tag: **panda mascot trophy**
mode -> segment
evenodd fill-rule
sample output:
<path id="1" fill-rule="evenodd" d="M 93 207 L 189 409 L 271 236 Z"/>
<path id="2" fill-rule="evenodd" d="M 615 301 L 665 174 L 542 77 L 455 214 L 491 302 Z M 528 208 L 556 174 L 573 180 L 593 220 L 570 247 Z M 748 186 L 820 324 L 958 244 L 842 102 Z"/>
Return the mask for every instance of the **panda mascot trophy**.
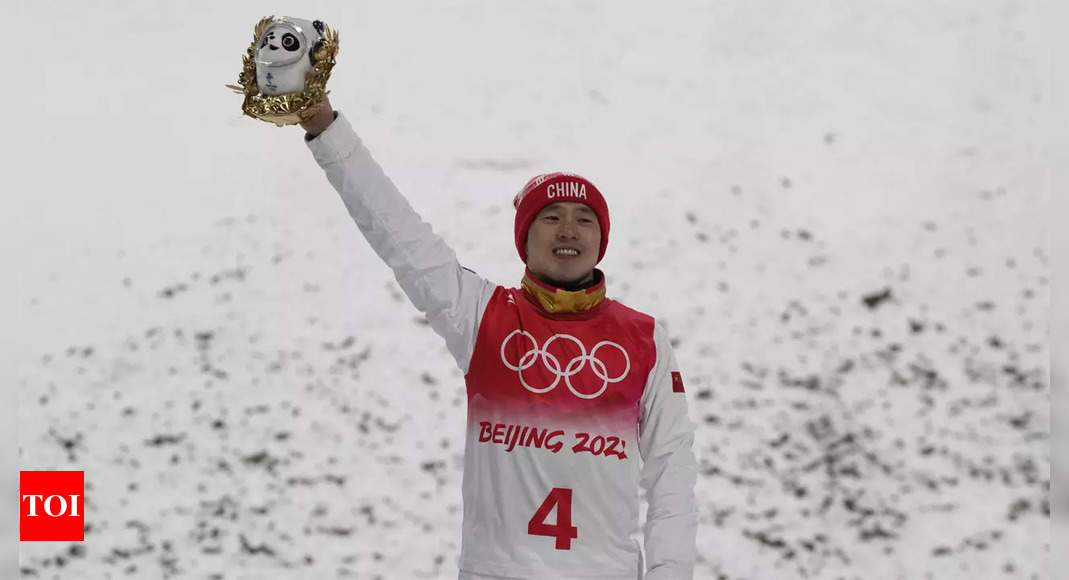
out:
<path id="1" fill-rule="evenodd" d="M 310 119 L 327 94 L 326 87 L 338 49 L 338 35 L 319 20 L 311 21 L 296 18 L 268 16 L 260 20 L 255 29 L 253 41 L 243 59 L 243 66 L 238 81 L 239 85 L 226 86 L 245 96 L 241 109 L 244 114 L 280 126 L 297 124 Z"/>

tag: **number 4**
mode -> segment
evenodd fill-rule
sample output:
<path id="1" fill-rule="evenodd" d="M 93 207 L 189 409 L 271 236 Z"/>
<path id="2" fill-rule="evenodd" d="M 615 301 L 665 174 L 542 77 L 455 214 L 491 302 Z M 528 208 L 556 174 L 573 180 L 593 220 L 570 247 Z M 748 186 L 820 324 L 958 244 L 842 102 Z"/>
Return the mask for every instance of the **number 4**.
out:
<path id="1" fill-rule="evenodd" d="M 528 535 L 542 535 L 556 538 L 555 549 L 560 550 L 570 550 L 571 540 L 578 537 L 578 528 L 572 525 L 572 489 L 566 488 L 554 488 L 536 511 L 529 522 L 528 527 Z M 557 524 L 549 524 L 545 521 L 555 505 L 557 508 Z"/>

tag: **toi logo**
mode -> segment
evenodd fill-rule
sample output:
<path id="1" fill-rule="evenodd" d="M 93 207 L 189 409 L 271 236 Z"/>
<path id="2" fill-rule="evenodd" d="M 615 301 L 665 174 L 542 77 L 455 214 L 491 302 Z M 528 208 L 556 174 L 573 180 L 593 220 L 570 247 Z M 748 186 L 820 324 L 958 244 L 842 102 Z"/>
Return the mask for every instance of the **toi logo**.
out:
<path id="1" fill-rule="evenodd" d="M 84 541 L 84 471 L 20 471 L 20 541 Z"/>

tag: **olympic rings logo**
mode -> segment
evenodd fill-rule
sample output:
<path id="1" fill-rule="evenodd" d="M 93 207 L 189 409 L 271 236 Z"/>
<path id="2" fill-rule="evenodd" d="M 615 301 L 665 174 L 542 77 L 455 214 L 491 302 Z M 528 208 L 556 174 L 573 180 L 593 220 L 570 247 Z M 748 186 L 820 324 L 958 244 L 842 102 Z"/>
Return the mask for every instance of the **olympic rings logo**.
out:
<path id="1" fill-rule="evenodd" d="M 568 334 L 555 334 L 548 339 L 543 346 L 539 347 L 538 342 L 530 333 L 522 330 L 514 330 L 503 340 L 500 350 L 502 361 L 507 368 L 517 371 L 521 384 L 530 391 L 539 395 L 553 390 L 563 378 L 569 390 L 576 396 L 583 399 L 594 399 L 602 394 L 610 383 L 618 383 L 628 375 L 630 370 L 630 359 L 625 349 L 617 343 L 606 340 L 597 343 L 588 354 L 585 345 L 577 338 Z M 603 381 L 602 387 L 594 394 L 585 394 L 576 390 L 570 379 L 584 368 L 588 361 L 595 376 Z M 609 377 L 605 363 L 596 356 L 599 349 L 606 346 L 615 347 L 624 355 L 625 369 L 618 377 Z M 547 387 L 537 388 L 528 384 L 522 372 L 533 366 L 540 358 L 544 366 L 555 378 Z M 571 359 L 562 369 L 559 359 L 549 352 L 550 345 L 558 339 L 564 339 L 573 342 L 579 347 L 581 354 Z M 510 362 L 506 354 L 506 346 L 516 334 L 524 336 L 530 341 L 531 345 L 524 353 L 516 364 Z"/>

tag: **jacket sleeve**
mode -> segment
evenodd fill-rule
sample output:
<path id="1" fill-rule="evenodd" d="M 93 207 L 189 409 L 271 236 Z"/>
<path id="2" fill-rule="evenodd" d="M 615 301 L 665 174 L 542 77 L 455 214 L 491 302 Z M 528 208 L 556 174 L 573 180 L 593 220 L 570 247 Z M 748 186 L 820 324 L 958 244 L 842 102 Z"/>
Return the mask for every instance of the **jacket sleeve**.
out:
<path id="1" fill-rule="evenodd" d="M 697 517 L 694 489 L 697 471 L 693 447 L 695 426 L 690 419 L 681 375 L 672 376 L 679 371 L 665 328 L 658 322 L 655 327 L 656 363 L 650 374 L 643 397 L 639 426 L 639 447 L 643 462 L 640 481 L 649 503 L 644 533 L 647 568 L 645 580 L 677 580 L 693 578 L 696 545 Z"/>
<path id="2" fill-rule="evenodd" d="M 329 127 L 315 138 L 306 139 L 307 146 L 340 196 L 350 215 L 376 253 L 392 269 L 399 284 L 414 306 L 427 315 L 430 325 L 445 341 L 459 368 L 466 374 L 471 358 L 480 319 L 496 286 L 460 265 L 452 248 L 423 221 L 371 156 L 344 116 L 339 112 Z"/>

